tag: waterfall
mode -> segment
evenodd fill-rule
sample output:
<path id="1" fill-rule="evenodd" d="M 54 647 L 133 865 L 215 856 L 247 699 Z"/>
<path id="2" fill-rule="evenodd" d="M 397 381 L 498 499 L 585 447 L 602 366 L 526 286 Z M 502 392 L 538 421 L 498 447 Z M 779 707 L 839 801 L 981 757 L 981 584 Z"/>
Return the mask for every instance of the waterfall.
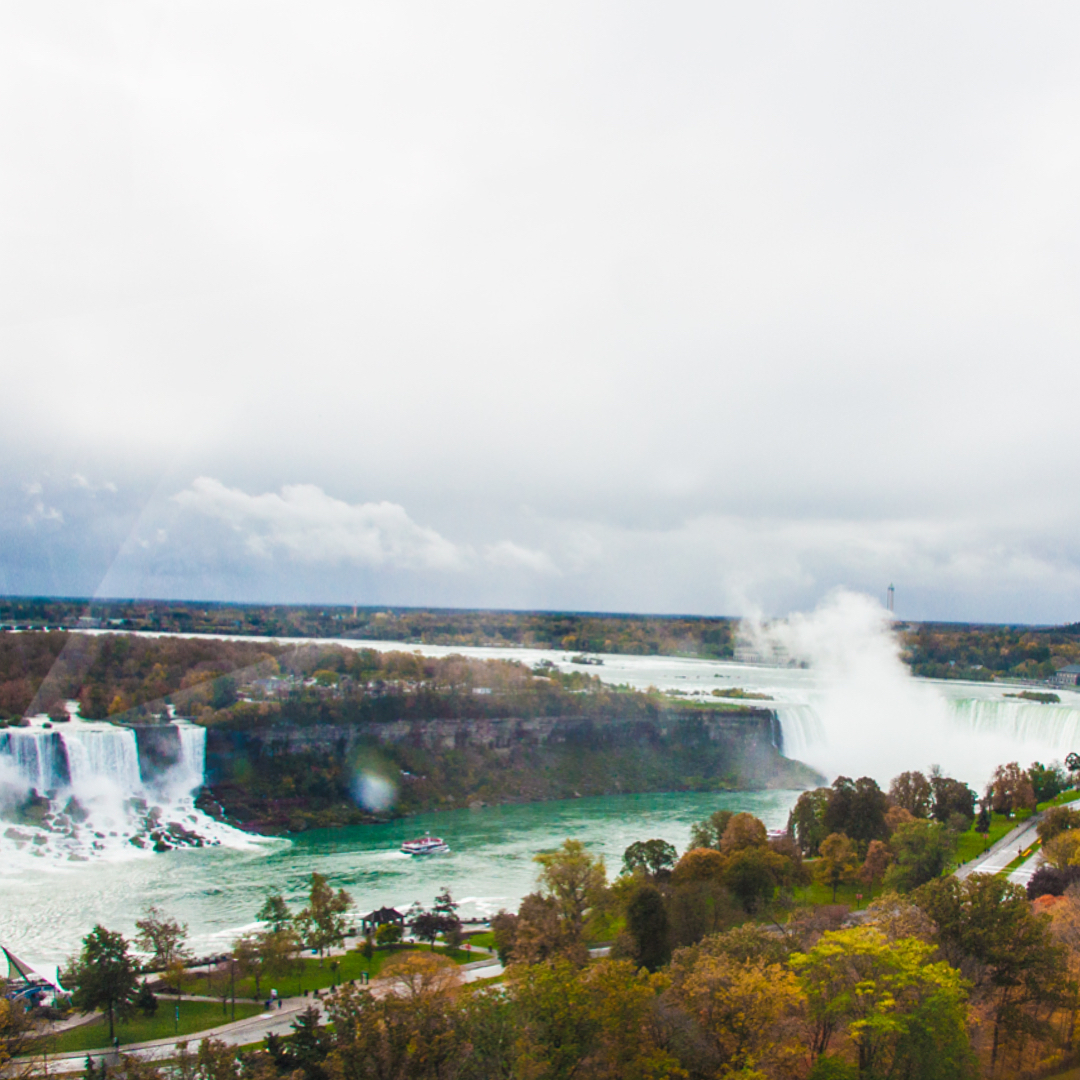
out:
<path id="1" fill-rule="evenodd" d="M 18 865 L 44 858 L 80 861 L 101 856 L 123 858 L 146 852 L 227 842 L 237 846 L 247 846 L 233 831 L 195 808 L 194 795 L 204 782 L 206 730 L 186 721 L 136 728 L 76 719 L 53 729 L 42 718 L 29 726 L 0 730 L 0 806 L 7 820 L 0 828 L 0 876 Z M 48 808 L 26 799 L 31 792 L 48 799 Z"/>
<path id="2" fill-rule="evenodd" d="M 39 729 L 16 729 L 0 731 L 0 759 L 6 758 L 11 762 L 15 776 L 27 787 L 43 795 L 69 783 L 69 767 L 64 745 L 58 732 Z"/>
<path id="3" fill-rule="evenodd" d="M 181 747 L 181 756 L 179 768 L 186 777 L 191 777 L 193 781 L 189 789 L 202 785 L 205 769 L 206 729 L 194 724 L 177 724 Z"/>
<path id="4" fill-rule="evenodd" d="M 825 728 L 819 715 L 812 706 L 803 704 L 787 704 L 778 706 L 775 711 L 780 730 L 779 749 L 785 757 L 803 761 L 807 761 L 813 757 L 816 750 L 826 742 Z"/>
<path id="5" fill-rule="evenodd" d="M 77 796 L 97 790 L 103 782 L 112 786 L 119 794 L 129 795 L 141 792 L 142 780 L 135 734 L 129 729 L 104 725 L 91 727 L 81 724 L 63 732 L 62 738 L 67 751 L 72 789 Z"/>
<path id="6" fill-rule="evenodd" d="M 1009 700 L 961 699 L 950 701 L 950 720 L 964 731 L 976 736 L 1004 737 L 1017 744 L 1017 753 L 1063 760 L 1071 751 L 1080 751 L 1080 709 L 1068 706 Z"/>
<path id="7" fill-rule="evenodd" d="M 831 776 L 841 772 L 854 776 L 866 771 L 884 785 L 903 769 L 927 769 L 933 763 L 980 789 L 996 765 L 1015 760 L 1025 767 L 1038 759 L 1045 764 L 1063 760 L 1072 751 L 1080 752 L 1080 708 L 1065 704 L 1047 704 L 1011 699 L 951 696 L 971 690 L 964 686 L 946 687 L 926 683 L 914 685 L 921 693 L 898 706 L 893 700 L 894 712 L 882 717 L 885 698 L 879 703 L 869 698 L 857 708 L 840 708 L 835 700 L 824 697 L 812 704 L 778 704 L 774 710 L 782 733 L 776 744 L 784 756 L 806 762 Z"/>

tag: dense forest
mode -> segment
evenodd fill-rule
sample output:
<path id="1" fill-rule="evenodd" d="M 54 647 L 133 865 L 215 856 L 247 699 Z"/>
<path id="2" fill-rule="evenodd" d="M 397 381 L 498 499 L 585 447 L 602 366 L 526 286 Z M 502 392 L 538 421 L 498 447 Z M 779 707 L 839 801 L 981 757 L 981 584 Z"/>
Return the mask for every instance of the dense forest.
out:
<path id="1" fill-rule="evenodd" d="M 1080 623 L 1056 628 L 1034 628 L 1010 626 L 973 626 L 962 624 L 925 623 L 906 627 L 902 630 L 903 656 L 916 676 L 987 681 L 1002 677 L 1032 680 L 1047 680 L 1061 667 L 1080 662 Z"/>
<path id="2" fill-rule="evenodd" d="M 32 710 L 65 719 L 64 701 L 77 700 L 82 718 L 148 722 L 165 714 L 167 705 L 207 726 L 249 727 L 271 723 L 332 724 L 409 719 L 465 719 L 576 715 L 629 719 L 654 715 L 672 704 L 665 695 L 640 693 L 602 683 L 597 677 L 581 671 L 563 672 L 548 663 L 531 666 L 515 661 L 424 657 L 417 653 L 350 648 L 338 645 L 289 645 L 276 642 L 229 641 L 206 637 L 143 637 L 127 634 L 88 635 L 57 630 L 0 635 L 0 720 L 15 721 Z M 738 709 L 738 704 L 724 700 L 725 709 Z M 713 706 L 680 704 L 681 709 Z"/>

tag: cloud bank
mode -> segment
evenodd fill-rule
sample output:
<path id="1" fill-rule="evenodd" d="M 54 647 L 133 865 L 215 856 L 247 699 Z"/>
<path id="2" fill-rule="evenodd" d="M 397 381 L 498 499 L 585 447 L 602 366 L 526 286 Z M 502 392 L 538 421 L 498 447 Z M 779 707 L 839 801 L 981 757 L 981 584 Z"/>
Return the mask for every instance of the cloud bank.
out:
<path id="1" fill-rule="evenodd" d="M 1074 60 L 1080 13 L 1071 7 L 798 5 L 637 4 L 268 6 L 82 4 L 66 0 L 0 10 L 0 138 L 5 148 L 0 260 L 0 590 L 257 598 L 773 613 L 812 606 L 840 584 L 880 595 L 894 581 L 901 613 L 923 617 L 1056 621 L 1080 613 L 1080 457 L 1075 452 L 1080 273 L 1080 70 Z"/>

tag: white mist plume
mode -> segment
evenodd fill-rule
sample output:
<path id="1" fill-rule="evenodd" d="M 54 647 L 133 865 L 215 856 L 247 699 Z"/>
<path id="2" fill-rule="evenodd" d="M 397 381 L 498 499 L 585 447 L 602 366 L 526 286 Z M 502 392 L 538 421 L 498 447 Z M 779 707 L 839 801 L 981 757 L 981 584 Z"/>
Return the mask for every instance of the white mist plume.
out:
<path id="1" fill-rule="evenodd" d="M 815 611 L 766 624 L 747 621 L 741 629 L 763 656 L 806 663 L 816 671 L 816 686 L 810 702 L 821 721 L 821 732 L 798 755 L 828 776 L 872 776 L 884 787 L 896 774 L 913 768 L 926 772 L 932 763 L 939 763 L 947 774 L 960 778 L 981 791 L 996 764 L 1023 756 L 1024 749 L 1004 732 L 966 730 L 956 722 L 954 710 L 935 684 L 912 677 L 900 657 L 900 643 L 892 627 L 890 614 L 872 597 L 840 589 L 825 599 Z"/>

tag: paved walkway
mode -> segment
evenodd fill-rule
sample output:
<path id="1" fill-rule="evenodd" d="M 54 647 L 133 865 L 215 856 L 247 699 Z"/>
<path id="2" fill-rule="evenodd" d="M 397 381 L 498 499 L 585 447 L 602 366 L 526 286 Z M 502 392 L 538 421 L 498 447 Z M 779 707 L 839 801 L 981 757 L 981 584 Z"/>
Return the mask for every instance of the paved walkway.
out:
<path id="1" fill-rule="evenodd" d="M 187 1043 L 191 1051 L 205 1038 L 213 1038 L 237 1046 L 263 1042 L 269 1034 L 288 1035 L 298 1015 L 313 1004 L 323 1014 L 323 1000 L 310 996 L 281 999 L 280 1006 L 262 1014 L 178 1038 L 174 1037 L 147 1042 L 120 1046 L 120 1053 L 139 1057 L 144 1060 L 162 1060 L 175 1057 L 181 1043 Z M 83 1071 L 88 1054 L 97 1063 L 111 1064 L 117 1061 L 117 1055 L 113 1050 L 95 1049 L 48 1056 L 45 1060 L 47 1073 L 68 1074 Z M 493 956 L 459 966 L 464 982 L 470 982 L 502 975 L 504 968 Z M 377 997 L 388 991 L 386 980 L 375 979 L 368 987 Z M 220 1003 L 220 999 L 184 996 L 184 1000 L 205 1000 Z M 598 953 L 607 950 L 592 950 Z"/>
<path id="2" fill-rule="evenodd" d="M 985 854 L 963 865 L 956 870 L 955 875 L 961 880 L 974 873 L 996 874 L 1003 870 L 1037 840 L 1037 827 L 1042 815 L 1036 814 L 1013 829 L 992 846 Z"/>

